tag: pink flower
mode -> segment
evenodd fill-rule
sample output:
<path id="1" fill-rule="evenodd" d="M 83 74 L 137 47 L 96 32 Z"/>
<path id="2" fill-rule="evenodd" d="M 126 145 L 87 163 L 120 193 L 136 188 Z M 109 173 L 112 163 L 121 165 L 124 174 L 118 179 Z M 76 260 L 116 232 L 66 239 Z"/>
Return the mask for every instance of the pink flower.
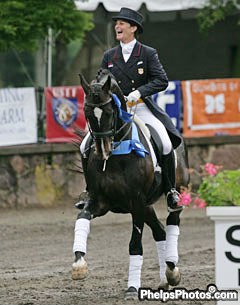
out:
<path id="1" fill-rule="evenodd" d="M 193 204 L 194 202 L 194 206 L 192 207 L 197 208 L 202 208 L 206 207 L 207 203 L 202 199 L 199 197 L 197 197 L 195 198 Z"/>
<path id="2" fill-rule="evenodd" d="M 187 192 L 182 192 L 179 196 L 180 200 L 178 201 L 178 205 L 181 205 L 186 206 L 190 205 L 192 198 L 191 199 L 191 194 Z"/>
<path id="3" fill-rule="evenodd" d="M 218 171 L 218 167 L 213 164 L 209 162 L 207 163 L 206 163 L 204 168 L 207 173 L 211 176 L 212 176 L 216 175 Z"/>

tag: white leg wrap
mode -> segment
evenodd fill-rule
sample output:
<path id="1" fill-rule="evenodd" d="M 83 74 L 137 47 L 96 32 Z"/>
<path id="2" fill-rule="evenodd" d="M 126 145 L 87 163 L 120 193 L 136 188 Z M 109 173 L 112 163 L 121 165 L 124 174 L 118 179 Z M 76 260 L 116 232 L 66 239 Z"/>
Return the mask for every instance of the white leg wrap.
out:
<path id="1" fill-rule="evenodd" d="M 179 226 L 175 225 L 169 225 L 167 226 L 166 227 L 166 248 L 165 261 L 173 262 L 176 265 L 178 261 L 178 237 L 180 233 Z"/>
<path id="2" fill-rule="evenodd" d="M 87 249 L 87 238 L 90 231 L 90 220 L 82 218 L 81 218 L 77 220 L 75 224 L 75 232 L 73 248 L 73 252 L 79 251 L 85 253 L 86 253 Z"/>
<path id="3" fill-rule="evenodd" d="M 166 242 L 165 240 L 163 241 L 157 241 L 156 244 L 158 256 L 160 271 L 160 280 L 162 280 L 166 279 L 166 275 L 165 274 L 166 270 L 165 255 L 166 246 Z"/>
<path id="4" fill-rule="evenodd" d="M 130 255 L 129 268 L 128 284 L 128 288 L 130 287 L 134 287 L 137 289 L 139 289 L 141 285 L 141 270 L 143 262 L 143 256 L 139 255 Z"/>

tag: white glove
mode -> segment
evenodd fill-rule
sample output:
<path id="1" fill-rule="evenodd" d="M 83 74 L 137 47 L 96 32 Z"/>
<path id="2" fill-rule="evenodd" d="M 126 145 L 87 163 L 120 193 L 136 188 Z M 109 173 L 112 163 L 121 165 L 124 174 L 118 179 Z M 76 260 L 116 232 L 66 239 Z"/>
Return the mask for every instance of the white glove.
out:
<path id="1" fill-rule="evenodd" d="M 137 90 L 136 90 L 132 92 L 127 96 L 127 100 L 131 102 L 135 102 L 141 97 L 141 93 Z"/>

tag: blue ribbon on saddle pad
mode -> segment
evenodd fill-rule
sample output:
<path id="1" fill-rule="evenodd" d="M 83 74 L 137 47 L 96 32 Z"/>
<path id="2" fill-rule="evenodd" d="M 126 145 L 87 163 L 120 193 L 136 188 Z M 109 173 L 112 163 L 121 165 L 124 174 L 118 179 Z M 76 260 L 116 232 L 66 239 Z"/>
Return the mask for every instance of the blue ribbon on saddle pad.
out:
<path id="1" fill-rule="evenodd" d="M 121 119 L 125 122 L 127 123 L 132 121 L 132 114 L 129 113 L 121 109 L 121 103 L 117 95 L 113 93 L 113 95 L 112 93 L 113 99 L 118 109 L 119 117 Z"/>
<path id="2" fill-rule="evenodd" d="M 132 126 L 132 139 L 119 142 L 113 142 L 114 148 L 112 152 L 112 155 L 119 155 L 130 154 L 133 150 L 137 155 L 138 156 L 142 158 L 145 158 L 145 155 L 150 153 L 144 148 L 144 147 L 142 143 L 140 142 L 137 128 L 135 123 L 133 121 Z"/>

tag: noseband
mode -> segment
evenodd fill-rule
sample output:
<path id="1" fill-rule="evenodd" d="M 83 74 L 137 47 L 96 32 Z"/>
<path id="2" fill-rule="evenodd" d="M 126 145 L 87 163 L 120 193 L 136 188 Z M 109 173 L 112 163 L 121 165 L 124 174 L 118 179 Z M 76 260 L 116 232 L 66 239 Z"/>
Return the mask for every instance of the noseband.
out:
<path id="1" fill-rule="evenodd" d="M 98 107 L 104 106 L 111 102 L 112 100 L 112 94 L 111 96 L 107 101 L 97 104 L 86 102 L 86 105 L 93 108 Z"/>

